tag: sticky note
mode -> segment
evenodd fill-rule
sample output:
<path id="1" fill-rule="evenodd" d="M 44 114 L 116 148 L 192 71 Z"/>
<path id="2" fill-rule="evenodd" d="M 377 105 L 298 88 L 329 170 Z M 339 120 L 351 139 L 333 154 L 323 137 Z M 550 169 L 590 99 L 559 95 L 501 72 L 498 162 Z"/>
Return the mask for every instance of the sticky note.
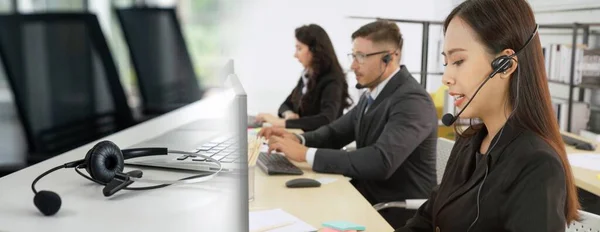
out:
<path id="1" fill-rule="evenodd" d="M 330 228 L 325 228 L 320 231 L 321 232 L 340 232 L 342 231 Z"/>
<path id="2" fill-rule="evenodd" d="M 345 230 L 343 231 L 331 228 L 325 228 L 319 231 L 320 232 L 359 232 L 356 230 Z"/>
<path id="3" fill-rule="evenodd" d="M 323 227 L 335 229 L 341 231 L 352 231 L 352 230 L 356 231 L 360 231 L 365 230 L 365 227 L 364 226 L 349 222 L 343 221 L 329 221 L 331 222 L 326 222 L 322 224 Z"/>
<path id="4" fill-rule="evenodd" d="M 600 179 L 600 174 L 599 175 L 598 173 L 597 178 Z"/>

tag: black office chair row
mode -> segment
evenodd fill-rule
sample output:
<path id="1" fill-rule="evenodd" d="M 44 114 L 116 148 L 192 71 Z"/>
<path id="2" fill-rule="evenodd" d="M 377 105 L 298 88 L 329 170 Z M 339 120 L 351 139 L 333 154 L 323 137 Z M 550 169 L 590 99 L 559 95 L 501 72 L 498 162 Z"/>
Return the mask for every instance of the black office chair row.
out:
<path id="1" fill-rule="evenodd" d="M 139 123 L 133 116 L 114 61 L 96 16 L 91 13 L 41 13 L 39 14 L 20 14 L 0 15 L 0 57 L 4 66 L 6 75 L 13 93 L 15 104 L 27 138 L 29 151 L 28 164 L 35 163 Z M 191 60 L 188 54 L 174 9 L 135 8 L 115 10 L 121 23 L 136 73 L 138 86 L 141 93 L 143 111 L 146 117 L 151 117 L 165 113 L 201 98 L 203 94 L 194 74 Z"/>
<path id="2" fill-rule="evenodd" d="M 199 99 L 204 94 L 196 80 L 196 76 L 188 50 L 185 43 L 179 22 L 173 8 L 152 8 L 145 7 L 141 8 L 117 9 L 116 13 L 123 29 L 123 33 L 128 45 L 132 62 L 139 79 L 139 88 L 142 96 L 145 114 L 150 115 L 162 114 Z"/>

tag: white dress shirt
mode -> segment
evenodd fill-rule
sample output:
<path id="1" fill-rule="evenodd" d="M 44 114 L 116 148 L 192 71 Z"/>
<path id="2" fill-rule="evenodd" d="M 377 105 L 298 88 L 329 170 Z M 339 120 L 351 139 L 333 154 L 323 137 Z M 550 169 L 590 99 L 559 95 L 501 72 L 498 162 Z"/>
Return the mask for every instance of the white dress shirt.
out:
<path id="1" fill-rule="evenodd" d="M 373 100 L 376 100 L 382 89 L 386 86 L 390 79 L 400 71 L 400 68 L 397 68 L 393 73 L 381 82 L 374 88 L 373 89 L 368 91 Z M 308 148 L 307 152 L 305 157 L 307 162 L 310 166 L 312 169 L 314 161 L 314 158 L 316 154 L 317 148 Z M 305 145 L 305 140 L 304 136 L 300 135 L 298 136 L 300 139 L 302 144 Z M 366 108 L 364 114 L 368 109 L 368 107 Z"/>
<path id="2" fill-rule="evenodd" d="M 303 82 L 302 95 L 304 95 L 305 94 L 307 90 L 308 78 L 307 74 L 307 70 L 305 70 L 301 73 L 301 77 Z"/>

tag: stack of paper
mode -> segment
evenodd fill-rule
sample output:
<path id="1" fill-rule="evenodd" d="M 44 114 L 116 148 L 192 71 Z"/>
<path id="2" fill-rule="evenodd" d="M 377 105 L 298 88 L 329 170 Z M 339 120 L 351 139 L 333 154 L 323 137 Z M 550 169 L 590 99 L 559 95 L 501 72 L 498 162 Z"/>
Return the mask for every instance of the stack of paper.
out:
<path id="1" fill-rule="evenodd" d="M 296 231 L 301 232 L 312 231 L 316 231 L 317 229 L 306 223 L 302 221 L 296 217 L 280 209 L 271 209 L 273 210 L 251 211 L 249 214 L 249 232 L 294 232 Z"/>
<path id="2" fill-rule="evenodd" d="M 573 166 L 596 171 L 600 171 L 600 154 L 592 153 L 571 153 L 568 155 L 569 163 Z"/>

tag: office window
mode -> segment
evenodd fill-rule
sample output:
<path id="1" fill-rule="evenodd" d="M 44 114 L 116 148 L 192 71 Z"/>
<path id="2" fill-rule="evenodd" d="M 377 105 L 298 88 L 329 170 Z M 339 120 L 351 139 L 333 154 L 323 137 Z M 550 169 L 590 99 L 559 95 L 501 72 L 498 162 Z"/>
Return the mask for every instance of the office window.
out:
<path id="1" fill-rule="evenodd" d="M 0 0 L 0 13 L 8 13 L 12 12 L 12 1 L 14 0 Z"/>
<path id="2" fill-rule="evenodd" d="M 196 75 L 200 82 L 205 86 L 213 86 L 217 84 L 217 80 L 215 71 L 221 63 L 216 61 L 219 53 L 217 26 L 219 22 L 218 19 L 218 8 L 219 4 L 218 0 L 147 0 L 143 1 L 121 0 L 116 0 L 112 2 L 113 7 L 120 8 L 124 8 L 133 7 L 137 4 L 145 4 L 152 7 L 175 7 L 180 21 L 184 38 L 193 63 Z M 129 91 L 136 92 L 135 80 L 136 76 L 134 68 L 131 63 L 123 33 L 116 15 L 111 10 L 110 15 L 110 36 L 107 36 L 113 55 L 118 66 L 123 83 Z"/>
<path id="3" fill-rule="evenodd" d="M 218 0 L 179 0 L 177 7 L 178 14 L 185 40 L 196 71 L 197 76 L 202 84 L 206 86 L 215 86 L 218 82 L 217 72 L 223 63 L 220 58 L 222 45 L 219 42 L 219 35 L 220 7 Z"/>
<path id="4" fill-rule="evenodd" d="M 196 75 L 200 82 L 205 86 L 214 86 L 219 82 L 215 72 L 225 63 L 219 60 L 220 51 L 218 27 L 219 19 L 219 0 L 141 0 L 137 1 L 127 0 L 116 0 L 112 2 L 114 7 L 121 8 L 125 8 L 132 7 L 136 4 L 145 4 L 152 7 L 175 7 L 182 29 L 183 36 L 193 63 Z M 118 20 L 112 11 L 111 13 L 110 45 L 114 56 L 120 70 L 124 85 L 134 89 L 135 71 L 131 63 L 126 44 Z"/>
<path id="5" fill-rule="evenodd" d="M 167 7 L 176 7 L 184 36 L 198 78 L 204 86 L 214 86 L 217 82 L 216 72 L 223 63 L 218 58 L 221 52 L 218 38 L 219 8 L 219 0 L 123 0 L 101 1 L 63 0 L 17 0 L 19 12 L 25 13 L 30 12 L 75 11 L 89 11 L 97 14 L 124 86 L 127 92 L 135 94 L 135 71 L 131 63 L 127 48 L 118 19 L 111 8 L 131 7 L 135 4 L 146 4 L 150 6 Z M 0 0 L 0 12 L 10 12 L 12 8 L 12 0 Z M 0 74 L 0 87 L 4 81 L 3 74 Z"/>
<path id="6" fill-rule="evenodd" d="M 78 0 L 54 0 L 50 1 L 44 0 L 17 0 L 19 12 L 23 13 L 42 12 L 49 11 L 47 12 L 56 11 L 81 11 L 85 8 L 86 1 Z"/>
<path id="7" fill-rule="evenodd" d="M 56 10 L 65 11 L 81 11 L 85 9 L 85 1 L 77 0 L 62 0 L 44 1 L 40 1 L 38 0 L 33 2 L 39 3 L 41 7 L 45 7 L 48 11 Z"/>
<path id="8" fill-rule="evenodd" d="M 108 18 L 103 19 L 105 24 L 111 26 L 107 28 L 103 28 L 112 55 L 117 67 L 122 84 L 128 94 L 134 95 L 138 95 L 135 80 L 137 77 L 134 68 L 131 63 L 126 42 L 117 16 L 112 9 L 112 7 L 119 8 L 131 7 L 132 2 L 130 1 L 116 0 L 112 2 L 112 6 L 108 5 L 106 6 L 108 10 Z"/>

